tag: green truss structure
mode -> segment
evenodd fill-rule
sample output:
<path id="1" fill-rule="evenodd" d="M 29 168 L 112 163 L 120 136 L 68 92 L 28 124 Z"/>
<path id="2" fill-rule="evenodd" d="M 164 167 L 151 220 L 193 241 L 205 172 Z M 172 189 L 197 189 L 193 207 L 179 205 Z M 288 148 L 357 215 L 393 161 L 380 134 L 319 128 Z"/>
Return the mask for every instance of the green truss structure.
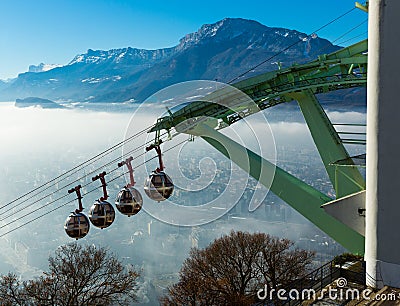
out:
<path id="1" fill-rule="evenodd" d="M 345 140 L 341 138 L 318 101 L 314 94 L 325 93 L 341 89 L 366 86 L 367 78 L 367 39 L 333 53 L 319 56 L 317 60 L 301 65 L 294 65 L 290 67 L 266 73 L 244 80 L 233 85 L 252 99 L 256 103 L 250 104 L 238 94 L 225 88 L 214 91 L 201 101 L 195 101 L 181 109 L 164 117 L 159 118 L 155 125 L 149 132 L 159 132 L 164 129 L 169 131 L 189 119 L 195 121 L 203 116 L 217 118 L 221 127 L 227 126 L 255 113 L 282 103 L 297 101 L 336 193 L 337 199 L 365 190 L 365 181 L 344 146 Z M 241 157 L 230 156 L 225 148 L 230 145 L 239 148 L 241 146 L 212 128 L 206 128 L 199 123 L 199 127 L 214 137 L 201 136 L 209 143 L 241 167 L 261 183 L 267 186 L 274 193 L 351 252 L 364 254 L 364 236 L 339 221 L 325 212 L 320 206 L 333 200 L 333 199 L 280 168 L 275 166 L 255 153 L 245 148 L 249 160 L 244 163 Z M 264 171 L 275 169 L 275 173 L 272 184 L 263 179 L 261 170 L 262 164 L 266 165 Z M 334 163 L 341 160 L 347 160 L 347 167 L 339 167 Z M 207 101 L 218 101 L 218 104 L 211 102 Z"/>

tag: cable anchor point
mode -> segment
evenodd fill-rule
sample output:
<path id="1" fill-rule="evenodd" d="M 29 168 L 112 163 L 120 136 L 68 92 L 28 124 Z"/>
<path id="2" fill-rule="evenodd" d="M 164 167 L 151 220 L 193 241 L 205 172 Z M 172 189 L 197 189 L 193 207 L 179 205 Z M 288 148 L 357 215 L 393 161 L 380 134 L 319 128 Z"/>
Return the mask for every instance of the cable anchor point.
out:
<path id="1" fill-rule="evenodd" d="M 161 150 L 160 145 L 162 142 L 161 138 L 158 143 L 153 144 L 147 147 L 146 148 L 146 152 L 147 152 L 153 149 L 157 152 L 159 163 L 159 167 L 154 171 L 158 173 L 159 173 L 163 171 L 165 167 L 164 166 L 162 158 L 162 154 Z"/>
<path id="2" fill-rule="evenodd" d="M 100 179 L 102 185 L 103 191 L 103 197 L 100 197 L 100 202 L 105 201 L 109 198 L 108 197 L 106 186 L 107 186 L 105 179 L 106 172 L 105 171 L 101 173 L 100 174 L 95 176 L 96 177 L 92 177 L 92 181 L 96 181 L 96 180 Z"/>
<path id="3" fill-rule="evenodd" d="M 131 157 L 127 158 L 126 160 L 119 163 L 118 162 L 118 167 L 123 167 L 121 166 L 126 165 L 128 169 L 129 172 L 130 182 L 124 187 L 128 188 L 133 187 L 135 184 L 136 183 L 134 179 L 134 171 L 131 163 L 133 159 L 132 155 Z"/>
<path id="4" fill-rule="evenodd" d="M 75 213 L 79 213 L 83 211 L 83 208 L 81 199 L 83 198 L 81 194 L 80 189 L 83 187 L 80 185 L 77 186 L 69 190 L 68 191 L 69 194 L 75 192 L 76 192 L 79 206 L 78 207 L 75 211 Z"/>

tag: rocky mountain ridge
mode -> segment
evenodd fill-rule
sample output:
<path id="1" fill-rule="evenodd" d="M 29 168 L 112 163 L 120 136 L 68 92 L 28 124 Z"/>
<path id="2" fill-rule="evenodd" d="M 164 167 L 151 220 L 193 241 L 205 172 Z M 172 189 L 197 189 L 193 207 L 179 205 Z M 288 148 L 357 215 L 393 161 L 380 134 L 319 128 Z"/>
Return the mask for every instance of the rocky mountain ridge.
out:
<path id="1" fill-rule="evenodd" d="M 196 32 L 185 35 L 175 47 L 155 50 L 148 50 L 129 47 L 109 50 L 89 50 L 83 54 L 76 55 L 67 65 L 40 72 L 28 72 L 20 74 L 14 82 L 0 84 L 0 101 L 9 101 L 30 96 L 35 96 L 58 101 L 83 101 L 108 102 L 141 101 L 162 88 L 182 81 L 201 79 L 227 82 L 292 44 L 298 42 L 293 47 L 246 75 L 246 77 L 277 69 L 277 61 L 281 62 L 283 67 L 312 60 L 321 52 L 329 53 L 340 49 L 327 40 L 314 36 L 310 39 L 306 34 L 293 30 L 268 27 L 255 21 L 237 18 L 227 18 L 212 24 L 205 24 Z"/>

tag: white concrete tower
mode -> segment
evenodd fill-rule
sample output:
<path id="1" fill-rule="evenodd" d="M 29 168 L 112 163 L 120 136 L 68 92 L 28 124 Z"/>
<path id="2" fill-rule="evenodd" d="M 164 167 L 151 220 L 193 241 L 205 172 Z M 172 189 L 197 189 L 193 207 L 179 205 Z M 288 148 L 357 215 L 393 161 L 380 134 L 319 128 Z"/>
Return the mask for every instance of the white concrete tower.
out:
<path id="1" fill-rule="evenodd" d="M 367 137 L 366 222 L 366 235 L 365 256 L 367 264 L 367 284 L 376 288 L 380 288 L 385 285 L 400 287 L 400 0 L 369 0 L 369 10 L 368 72 L 367 95 Z"/>

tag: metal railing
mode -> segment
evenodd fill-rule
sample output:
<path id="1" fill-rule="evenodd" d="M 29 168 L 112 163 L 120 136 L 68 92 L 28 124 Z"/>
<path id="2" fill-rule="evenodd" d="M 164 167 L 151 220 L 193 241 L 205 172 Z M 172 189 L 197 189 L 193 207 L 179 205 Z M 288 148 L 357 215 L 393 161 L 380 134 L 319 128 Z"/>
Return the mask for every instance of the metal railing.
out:
<path id="1" fill-rule="evenodd" d="M 365 266 L 364 262 L 361 262 L 361 267 L 360 271 L 353 271 L 349 269 L 337 266 L 331 261 L 314 270 L 300 279 L 294 281 L 285 287 L 284 294 L 280 295 L 281 299 L 278 301 L 261 301 L 253 305 L 261 306 L 259 305 L 279 305 L 292 306 L 299 305 L 303 302 L 302 295 L 297 299 L 291 299 L 289 295 L 290 291 L 294 290 L 297 292 L 303 292 L 303 290 L 312 290 L 316 292 L 319 292 L 328 285 L 342 276 L 349 282 L 353 282 L 365 286 L 366 282 L 365 273 Z"/>

